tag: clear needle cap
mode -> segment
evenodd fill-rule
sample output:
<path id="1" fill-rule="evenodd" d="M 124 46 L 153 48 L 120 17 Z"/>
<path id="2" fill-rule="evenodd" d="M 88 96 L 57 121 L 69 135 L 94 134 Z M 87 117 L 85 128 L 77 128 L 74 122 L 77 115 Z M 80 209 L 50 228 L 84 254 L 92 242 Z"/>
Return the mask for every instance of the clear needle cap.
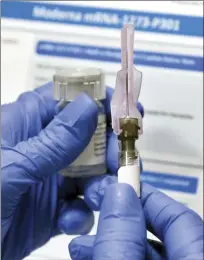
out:
<path id="1" fill-rule="evenodd" d="M 122 28 L 121 35 L 121 52 L 122 56 L 121 59 L 122 63 L 121 66 L 121 70 L 117 72 L 116 82 L 115 89 L 111 103 L 112 127 L 115 132 L 118 136 L 121 132 L 119 121 L 120 118 L 137 118 L 139 123 L 139 134 L 142 134 L 143 130 L 142 123 L 142 118 L 140 113 L 137 108 L 137 103 L 139 96 L 141 87 L 142 77 L 142 73 L 134 67 L 134 27 L 131 25 L 126 25 Z"/>

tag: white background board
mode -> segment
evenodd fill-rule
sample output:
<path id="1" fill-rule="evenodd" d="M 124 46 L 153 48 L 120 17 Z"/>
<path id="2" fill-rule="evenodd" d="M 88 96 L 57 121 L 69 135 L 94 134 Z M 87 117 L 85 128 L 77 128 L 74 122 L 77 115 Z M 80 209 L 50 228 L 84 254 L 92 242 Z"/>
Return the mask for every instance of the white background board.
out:
<path id="1" fill-rule="evenodd" d="M 1 70 L 2 79 L 1 83 L 2 103 L 14 101 L 21 92 L 35 88 L 52 79 L 53 74 L 57 68 L 93 66 L 102 68 L 106 73 L 106 84 L 114 88 L 116 72 L 120 69 L 120 31 L 117 17 L 120 23 L 128 20 L 135 21 L 136 26 L 135 41 L 135 55 L 136 67 L 143 72 L 143 81 L 140 99 L 146 111 L 144 121 L 144 134 L 141 138 L 138 145 L 144 164 L 144 173 L 141 177 L 143 181 L 153 184 L 175 198 L 191 207 L 202 216 L 203 194 L 202 180 L 203 176 L 203 67 L 203 36 L 199 26 L 202 22 L 202 1 L 156 1 L 152 2 L 140 1 L 129 2 L 125 1 L 116 2 L 110 1 L 57 1 L 20 3 L 16 1 L 2 7 L 2 51 Z M 53 239 L 44 247 L 33 254 L 29 259 L 67 259 L 68 255 L 67 246 L 69 239 L 66 235 Z M 20 15 L 18 8 L 24 10 Z M 94 226 L 93 234 L 97 227 Z M 91 12 L 90 6 L 94 8 Z M 99 8 L 109 8 L 104 10 Z"/>

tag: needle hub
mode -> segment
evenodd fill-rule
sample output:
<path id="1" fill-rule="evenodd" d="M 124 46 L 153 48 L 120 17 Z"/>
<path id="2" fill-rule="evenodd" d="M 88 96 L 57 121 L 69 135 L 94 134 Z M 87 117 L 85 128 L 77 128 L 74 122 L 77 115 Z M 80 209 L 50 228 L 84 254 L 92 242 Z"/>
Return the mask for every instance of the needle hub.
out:
<path id="1" fill-rule="evenodd" d="M 134 164 L 137 160 L 138 156 L 138 153 L 135 146 L 135 143 L 138 138 L 139 126 L 139 122 L 137 118 L 121 118 L 120 120 L 120 124 L 121 132 L 118 136 L 118 140 L 120 141 L 121 147 L 120 160 L 120 164 L 121 166 L 126 165 L 130 165 Z"/>

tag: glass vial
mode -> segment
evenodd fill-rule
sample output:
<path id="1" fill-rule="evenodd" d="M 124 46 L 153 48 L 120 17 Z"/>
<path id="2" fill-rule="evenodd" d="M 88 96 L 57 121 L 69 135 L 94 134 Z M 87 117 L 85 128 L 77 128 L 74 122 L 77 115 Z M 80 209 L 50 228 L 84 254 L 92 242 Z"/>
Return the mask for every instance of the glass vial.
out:
<path id="1" fill-rule="evenodd" d="M 62 108 L 70 102 L 74 100 L 79 93 L 84 92 L 88 94 L 95 101 L 99 108 L 98 120 L 98 124 L 94 134 L 89 144 L 86 148 L 73 163 L 69 165 L 65 168 L 60 171 L 61 174 L 68 177 L 86 177 L 104 174 L 106 171 L 106 117 L 104 107 L 101 101 L 104 100 L 106 95 L 104 81 L 104 74 L 100 69 L 90 68 L 85 69 L 68 69 L 59 71 L 55 74 L 53 78 L 54 86 L 54 99 L 60 102 L 60 108 Z"/>

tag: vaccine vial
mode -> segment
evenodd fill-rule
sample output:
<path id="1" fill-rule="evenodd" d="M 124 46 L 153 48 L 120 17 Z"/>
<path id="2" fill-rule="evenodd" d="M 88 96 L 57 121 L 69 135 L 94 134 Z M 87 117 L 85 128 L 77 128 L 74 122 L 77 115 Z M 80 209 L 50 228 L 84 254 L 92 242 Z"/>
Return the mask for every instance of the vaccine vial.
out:
<path id="1" fill-rule="evenodd" d="M 68 177 L 86 177 L 104 174 L 106 171 L 106 118 L 104 106 L 102 102 L 105 98 L 106 94 L 104 82 L 104 76 L 103 72 L 99 69 L 93 68 L 86 68 L 82 69 L 68 69 L 56 72 L 53 77 L 54 91 L 54 99 L 59 101 L 59 106 L 62 110 L 68 103 L 73 101 L 79 93 L 83 92 L 87 94 L 95 101 L 99 108 L 98 121 L 97 127 L 93 136 L 89 144 L 86 148 L 73 163 L 69 165 L 65 168 L 61 170 L 61 174 Z"/>

